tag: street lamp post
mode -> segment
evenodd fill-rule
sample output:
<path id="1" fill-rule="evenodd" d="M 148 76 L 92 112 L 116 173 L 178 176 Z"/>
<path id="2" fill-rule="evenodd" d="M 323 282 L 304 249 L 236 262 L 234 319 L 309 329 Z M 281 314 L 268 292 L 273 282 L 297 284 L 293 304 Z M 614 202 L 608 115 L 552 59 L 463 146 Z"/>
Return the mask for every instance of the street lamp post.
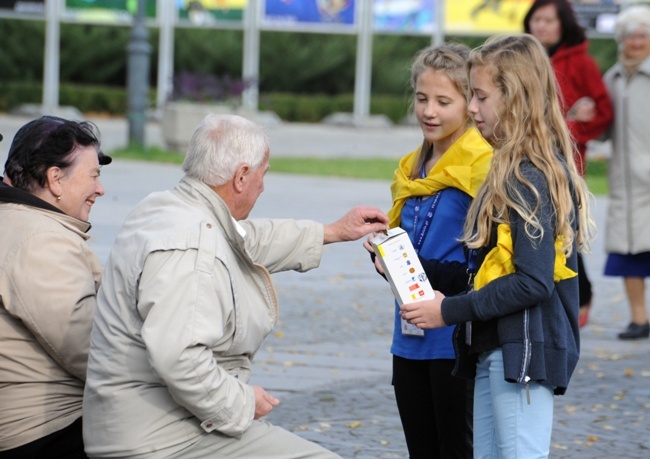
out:
<path id="1" fill-rule="evenodd" d="M 146 112 L 148 105 L 148 87 L 151 47 L 148 41 L 148 31 L 144 23 L 145 0 L 138 0 L 137 9 L 132 30 L 127 48 L 128 59 L 127 70 L 128 114 L 129 130 L 129 144 L 145 145 L 145 128 L 147 116 Z"/>

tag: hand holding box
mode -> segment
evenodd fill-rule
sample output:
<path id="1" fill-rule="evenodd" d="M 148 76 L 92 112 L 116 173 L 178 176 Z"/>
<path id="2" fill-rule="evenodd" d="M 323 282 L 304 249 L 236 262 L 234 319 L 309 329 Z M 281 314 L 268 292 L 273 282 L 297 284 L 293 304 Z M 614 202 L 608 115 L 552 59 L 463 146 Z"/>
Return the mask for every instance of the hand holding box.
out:
<path id="1" fill-rule="evenodd" d="M 408 235 L 402 228 L 393 228 L 385 234 L 381 234 L 369 241 L 388 279 L 394 295 L 400 305 L 417 301 L 435 298 L 435 295 Z M 425 331 L 409 323 L 402 319 L 402 333 L 417 336 L 423 336 Z"/>

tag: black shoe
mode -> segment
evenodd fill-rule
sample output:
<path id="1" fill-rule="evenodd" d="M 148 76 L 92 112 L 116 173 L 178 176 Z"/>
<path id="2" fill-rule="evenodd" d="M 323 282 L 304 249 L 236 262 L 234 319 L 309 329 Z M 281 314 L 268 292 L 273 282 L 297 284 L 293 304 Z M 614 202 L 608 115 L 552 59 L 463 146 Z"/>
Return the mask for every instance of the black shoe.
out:
<path id="1" fill-rule="evenodd" d="M 647 323 L 641 325 L 631 322 L 628 326 L 626 330 L 618 334 L 618 338 L 622 340 L 632 340 L 646 338 L 650 337 L 650 323 L 646 322 Z"/>

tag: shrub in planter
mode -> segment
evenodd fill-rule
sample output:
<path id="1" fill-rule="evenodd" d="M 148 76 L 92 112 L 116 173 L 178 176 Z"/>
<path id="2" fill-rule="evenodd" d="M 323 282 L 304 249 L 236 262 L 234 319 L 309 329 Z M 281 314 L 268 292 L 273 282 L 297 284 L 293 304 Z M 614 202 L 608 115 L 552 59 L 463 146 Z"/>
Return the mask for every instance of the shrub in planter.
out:
<path id="1" fill-rule="evenodd" d="M 204 117 L 211 113 L 230 113 L 252 118 L 252 114 L 241 108 L 241 95 L 254 82 L 231 77 L 227 75 L 220 77 L 213 75 L 198 73 L 182 72 L 174 77 L 173 91 L 169 101 L 165 104 L 162 120 L 162 130 L 165 143 L 168 149 L 179 151 L 185 151 L 194 130 Z"/>

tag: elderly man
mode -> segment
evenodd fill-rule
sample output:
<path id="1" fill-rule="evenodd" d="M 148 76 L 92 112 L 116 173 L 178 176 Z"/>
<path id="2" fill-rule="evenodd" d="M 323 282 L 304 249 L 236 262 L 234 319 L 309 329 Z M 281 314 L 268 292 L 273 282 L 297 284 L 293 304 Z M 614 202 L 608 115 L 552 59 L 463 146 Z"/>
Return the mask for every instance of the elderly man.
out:
<path id="1" fill-rule="evenodd" d="M 319 446 L 260 419 L 280 402 L 262 388 L 249 385 L 251 359 L 278 319 L 278 303 L 269 272 L 292 270 L 305 271 L 319 266 L 323 244 L 353 240 L 385 228 L 389 220 L 379 209 L 354 208 L 334 224 L 324 225 L 312 221 L 246 220 L 264 187 L 263 178 L 269 166 L 269 141 L 260 127 L 240 117 L 208 115 L 193 134 L 183 166 L 186 174 L 173 190 L 150 194 L 130 213 L 116 241 L 106 267 L 93 328 L 83 411 L 84 435 L 87 453 L 92 457 L 168 458 L 328 458 L 339 457 Z"/>

